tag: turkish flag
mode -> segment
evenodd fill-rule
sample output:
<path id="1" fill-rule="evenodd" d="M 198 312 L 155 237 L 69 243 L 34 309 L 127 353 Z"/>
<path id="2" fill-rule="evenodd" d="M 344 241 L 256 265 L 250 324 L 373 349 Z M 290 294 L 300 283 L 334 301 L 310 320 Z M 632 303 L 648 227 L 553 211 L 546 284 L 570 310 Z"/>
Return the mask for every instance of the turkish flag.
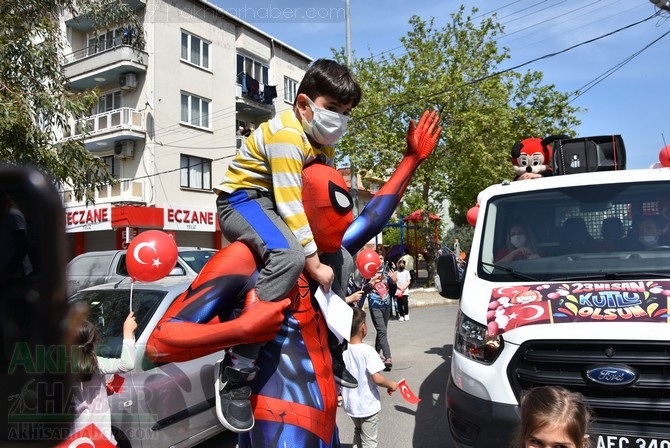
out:
<path id="1" fill-rule="evenodd" d="M 407 384 L 404 378 L 398 382 L 398 389 L 405 400 L 406 401 L 411 404 L 416 404 L 422 400 L 416 396 Z"/>
<path id="2" fill-rule="evenodd" d="M 112 380 L 106 383 L 106 387 L 108 392 L 108 395 L 112 395 L 114 393 L 121 393 L 125 379 L 125 378 L 115 373 Z"/>
<path id="3" fill-rule="evenodd" d="M 93 422 L 79 431 L 73 434 L 67 439 L 55 447 L 57 448 L 114 448 L 117 446 L 109 440 L 99 429 Z"/>

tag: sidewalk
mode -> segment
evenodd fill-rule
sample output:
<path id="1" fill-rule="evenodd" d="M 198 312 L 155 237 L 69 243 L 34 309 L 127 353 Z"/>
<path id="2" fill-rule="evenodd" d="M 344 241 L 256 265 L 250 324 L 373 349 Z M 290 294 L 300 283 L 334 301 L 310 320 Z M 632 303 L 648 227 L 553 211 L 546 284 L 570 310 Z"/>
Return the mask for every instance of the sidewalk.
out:
<path id="1" fill-rule="evenodd" d="M 426 288 L 418 287 L 409 289 L 409 308 L 439 305 L 457 305 L 459 301 L 454 299 L 448 299 L 441 296 L 434 287 Z"/>

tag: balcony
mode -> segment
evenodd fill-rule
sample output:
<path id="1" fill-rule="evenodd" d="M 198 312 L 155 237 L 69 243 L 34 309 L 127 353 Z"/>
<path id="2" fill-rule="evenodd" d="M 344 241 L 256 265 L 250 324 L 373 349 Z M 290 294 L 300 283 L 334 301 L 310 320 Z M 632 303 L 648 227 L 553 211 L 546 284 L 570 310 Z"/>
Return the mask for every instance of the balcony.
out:
<path id="1" fill-rule="evenodd" d="M 256 118 L 260 121 L 270 118 L 274 112 L 274 105 L 271 103 L 266 103 L 259 100 L 252 99 L 247 95 L 243 94 L 242 87 L 240 84 L 236 84 L 235 88 L 236 96 L 236 111 L 239 113 Z"/>
<path id="2" fill-rule="evenodd" d="M 143 113 L 133 108 L 129 108 L 125 107 L 90 116 L 75 123 L 73 119 L 68 127 L 64 132 L 63 140 L 85 137 L 85 148 L 93 152 L 102 149 L 107 149 L 113 145 L 114 141 L 121 139 L 136 140 L 142 140 L 146 137 L 146 133 Z"/>
<path id="3" fill-rule="evenodd" d="M 107 185 L 98 190 L 95 195 L 95 204 L 120 203 L 129 203 L 146 205 L 147 202 L 145 193 L 149 191 L 143 181 L 131 179 L 119 179 L 118 183 L 114 185 Z M 63 195 L 64 206 L 67 207 L 86 205 L 85 201 L 75 201 L 71 192 L 66 191 Z"/>
<path id="4" fill-rule="evenodd" d="M 148 52 L 138 52 L 129 45 L 123 44 L 120 39 L 116 39 L 103 49 L 99 47 L 87 47 L 69 54 L 65 56 L 64 73 L 69 80 L 71 89 L 77 91 L 93 88 L 101 83 L 118 81 L 123 73 L 146 73 L 148 57 Z"/>

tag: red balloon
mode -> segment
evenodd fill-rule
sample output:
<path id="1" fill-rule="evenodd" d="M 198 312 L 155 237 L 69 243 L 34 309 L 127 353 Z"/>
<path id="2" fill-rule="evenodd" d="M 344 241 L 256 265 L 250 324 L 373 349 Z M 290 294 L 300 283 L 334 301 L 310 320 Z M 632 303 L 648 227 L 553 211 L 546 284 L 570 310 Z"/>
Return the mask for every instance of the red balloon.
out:
<path id="1" fill-rule="evenodd" d="M 167 233 L 156 230 L 150 230 L 138 234 L 129 244 L 126 256 L 126 266 L 129 274 L 133 280 L 138 281 L 150 282 L 158 280 L 168 275 L 176 265 L 178 254 L 177 246 L 174 240 Z"/>
<path id="2" fill-rule="evenodd" d="M 471 226 L 475 226 L 477 219 L 477 218 L 479 211 L 479 204 L 477 204 L 477 205 L 469 209 L 466 215 L 466 218 L 468 222 Z"/>
<path id="3" fill-rule="evenodd" d="M 661 149 L 661 150 L 659 154 L 659 161 L 663 167 L 670 167 L 670 145 L 668 145 Z"/>
<path id="4" fill-rule="evenodd" d="M 364 278 L 372 278 L 376 274 L 379 269 L 381 265 L 380 256 L 374 250 L 370 249 L 363 249 L 358 253 L 356 260 L 356 264 L 359 271 Z"/>

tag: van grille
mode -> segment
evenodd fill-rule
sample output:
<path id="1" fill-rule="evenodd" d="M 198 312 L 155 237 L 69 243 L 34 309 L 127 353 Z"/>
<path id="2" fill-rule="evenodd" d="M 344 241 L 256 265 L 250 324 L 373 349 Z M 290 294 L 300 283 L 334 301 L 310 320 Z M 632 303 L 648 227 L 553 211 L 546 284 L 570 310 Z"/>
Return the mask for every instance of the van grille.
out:
<path id="1" fill-rule="evenodd" d="M 589 402 L 599 422 L 610 423 L 622 423 L 666 424 L 670 419 L 670 344 L 657 342 L 644 343 L 625 341 L 605 341 L 601 342 L 587 341 L 531 341 L 521 345 L 508 367 L 508 377 L 518 399 L 524 391 L 536 386 L 547 385 L 559 385 L 583 394 Z M 595 365 L 607 365 L 610 364 L 623 364 L 639 371 L 639 381 L 627 386 L 603 386 L 586 379 L 585 370 Z"/>

